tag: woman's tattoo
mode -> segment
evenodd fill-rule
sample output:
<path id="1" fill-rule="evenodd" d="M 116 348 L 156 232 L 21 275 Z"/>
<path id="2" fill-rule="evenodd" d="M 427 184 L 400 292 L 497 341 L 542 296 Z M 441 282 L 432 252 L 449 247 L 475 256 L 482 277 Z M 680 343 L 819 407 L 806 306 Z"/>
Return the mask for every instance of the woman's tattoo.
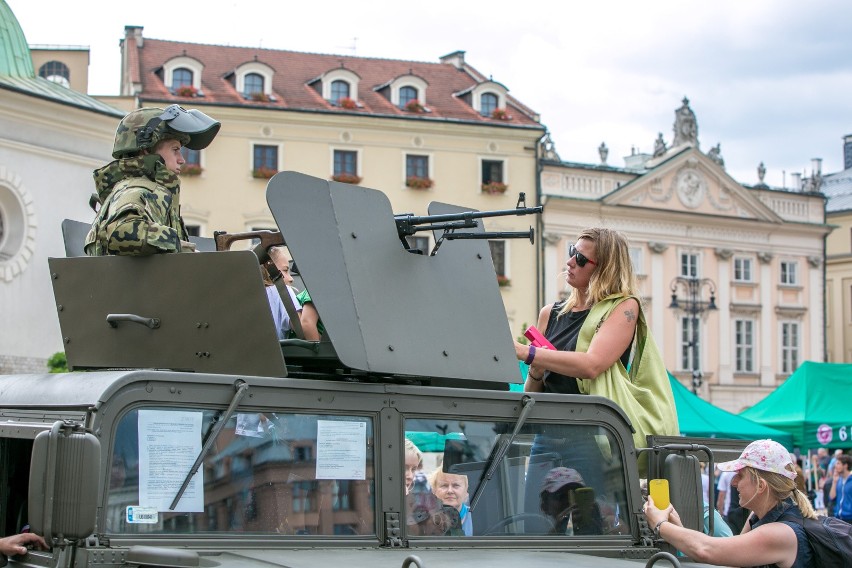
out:
<path id="1" fill-rule="evenodd" d="M 628 322 L 632 322 L 636 319 L 636 315 L 632 309 L 629 309 L 624 312 L 626 318 Z"/>

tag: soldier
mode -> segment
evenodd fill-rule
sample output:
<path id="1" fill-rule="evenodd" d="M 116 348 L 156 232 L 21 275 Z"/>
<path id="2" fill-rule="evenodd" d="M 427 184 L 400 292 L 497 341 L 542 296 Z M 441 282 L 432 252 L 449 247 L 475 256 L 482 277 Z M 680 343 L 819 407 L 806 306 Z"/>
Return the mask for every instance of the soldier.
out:
<path id="1" fill-rule="evenodd" d="M 155 254 L 193 250 L 180 216 L 179 195 L 180 184 L 178 174 L 185 161 L 181 153 L 182 146 L 195 150 L 206 148 L 219 131 L 221 124 L 198 110 L 185 110 L 177 104 L 165 108 L 140 108 L 126 115 L 118 126 L 112 155 L 116 160 L 94 171 L 94 176 L 97 193 L 90 198 L 90 205 L 101 204 L 85 242 L 85 252 L 89 255 L 121 255 L 144 256 Z"/>

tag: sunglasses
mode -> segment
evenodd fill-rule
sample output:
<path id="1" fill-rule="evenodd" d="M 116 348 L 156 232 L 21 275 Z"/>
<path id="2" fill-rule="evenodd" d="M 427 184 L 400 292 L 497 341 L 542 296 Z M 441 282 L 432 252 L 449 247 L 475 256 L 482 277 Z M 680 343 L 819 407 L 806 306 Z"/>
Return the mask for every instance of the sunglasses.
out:
<path id="1" fill-rule="evenodd" d="M 576 259 L 576 263 L 580 268 L 584 267 L 588 263 L 593 265 L 597 265 L 596 261 L 589 259 L 581 253 L 578 250 L 575 245 L 571 244 L 568 249 L 569 259 L 573 257 Z"/>

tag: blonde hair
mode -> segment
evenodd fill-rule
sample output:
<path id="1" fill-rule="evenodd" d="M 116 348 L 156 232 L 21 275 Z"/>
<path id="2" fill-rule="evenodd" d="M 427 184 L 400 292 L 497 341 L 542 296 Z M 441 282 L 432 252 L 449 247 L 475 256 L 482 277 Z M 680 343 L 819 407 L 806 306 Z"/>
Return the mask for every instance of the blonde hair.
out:
<path id="1" fill-rule="evenodd" d="M 418 467 L 422 467 L 422 454 L 418 447 L 409 439 L 407 438 L 405 439 L 404 450 L 406 455 L 416 455 L 418 462 Z"/>
<path id="2" fill-rule="evenodd" d="M 443 478 L 448 477 L 458 477 L 463 478 L 466 492 L 469 488 L 468 476 L 461 474 L 457 474 L 445 473 L 440 467 L 432 472 L 428 477 L 429 484 L 432 489 L 433 493 L 434 493 L 438 484 Z"/>
<path id="3" fill-rule="evenodd" d="M 805 518 L 816 519 L 817 516 L 807 496 L 797 489 L 795 479 L 791 479 L 781 474 L 760 470 L 748 466 L 743 469 L 752 477 L 753 483 L 758 484 L 758 480 L 761 479 L 765 481 L 773 497 L 780 502 L 792 497 Z"/>
<path id="4" fill-rule="evenodd" d="M 625 296 L 638 296 L 638 286 L 629 253 L 628 243 L 625 237 L 615 230 L 604 228 L 587 228 L 579 234 L 578 239 L 590 240 L 595 245 L 596 269 L 591 276 L 588 289 L 589 304 L 584 307 L 589 308 L 607 296 L 618 294 Z M 557 315 L 560 316 L 577 306 L 578 300 L 576 289 L 572 289 L 571 293 Z"/>

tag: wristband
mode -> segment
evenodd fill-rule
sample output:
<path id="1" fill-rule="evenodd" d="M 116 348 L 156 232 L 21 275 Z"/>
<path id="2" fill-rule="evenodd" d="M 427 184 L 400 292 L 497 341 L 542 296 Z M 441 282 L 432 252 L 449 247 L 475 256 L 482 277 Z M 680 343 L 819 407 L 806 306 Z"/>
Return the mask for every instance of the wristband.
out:
<path id="1" fill-rule="evenodd" d="M 660 529 L 662 524 L 667 522 L 671 522 L 666 519 L 665 519 L 663 520 L 662 520 L 655 526 L 654 531 L 655 538 L 660 539 L 662 538 L 660 534 Z"/>
<path id="2" fill-rule="evenodd" d="M 536 353 L 536 348 L 534 345 L 530 345 L 528 355 L 525 361 L 526 365 L 530 365 L 533 363 Z"/>

